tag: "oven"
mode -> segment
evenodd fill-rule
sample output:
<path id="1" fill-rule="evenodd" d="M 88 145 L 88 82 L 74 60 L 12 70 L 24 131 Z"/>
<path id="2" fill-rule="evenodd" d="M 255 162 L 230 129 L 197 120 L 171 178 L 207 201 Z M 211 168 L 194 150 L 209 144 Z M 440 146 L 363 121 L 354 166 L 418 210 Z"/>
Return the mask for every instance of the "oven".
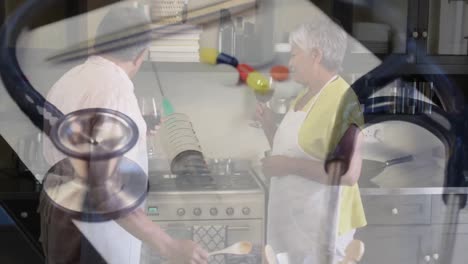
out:
<path id="1" fill-rule="evenodd" d="M 178 239 L 187 239 L 192 240 L 201 245 L 210 252 L 211 251 L 222 249 L 239 241 L 249 241 L 255 246 L 250 254 L 242 256 L 232 255 L 217 255 L 210 258 L 209 263 L 229 263 L 247 264 L 262 263 L 262 257 L 263 239 L 264 233 L 263 228 L 264 222 L 260 219 L 246 219 L 244 220 L 225 220 L 219 221 L 209 220 L 167 221 L 158 223 L 171 237 Z M 141 264 L 158 263 L 163 263 L 163 259 L 146 246 L 143 246 Z"/>
<path id="2" fill-rule="evenodd" d="M 254 248 L 248 255 L 218 255 L 210 257 L 209 264 L 244 264 L 263 263 L 263 251 L 265 240 L 265 226 L 266 204 L 265 190 L 263 184 L 251 170 L 242 169 L 238 166 L 226 166 L 222 161 L 212 167 L 223 168 L 221 174 L 219 169 L 211 170 L 219 172 L 214 174 L 212 184 L 185 184 L 177 180 L 176 176 L 154 171 L 149 173 L 150 188 L 145 207 L 148 216 L 174 238 L 193 240 L 209 252 L 223 249 L 237 242 L 244 241 L 251 242 Z M 142 252 L 141 264 L 165 263 L 163 259 L 153 250 L 144 245 Z"/>

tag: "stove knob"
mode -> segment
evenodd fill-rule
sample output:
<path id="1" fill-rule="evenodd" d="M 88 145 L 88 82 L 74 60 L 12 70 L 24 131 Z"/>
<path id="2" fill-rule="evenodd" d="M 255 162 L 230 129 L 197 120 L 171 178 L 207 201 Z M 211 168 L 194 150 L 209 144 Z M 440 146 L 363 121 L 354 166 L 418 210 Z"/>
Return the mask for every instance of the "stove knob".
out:
<path id="1" fill-rule="evenodd" d="M 250 213 L 250 208 L 249 207 L 245 207 L 242 209 L 242 213 L 245 215 L 249 215 Z"/>
<path id="2" fill-rule="evenodd" d="M 215 216 L 219 213 L 218 212 L 217 208 L 211 208 L 210 210 L 210 214 L 213 216 Z"/>
<path id="3" fill-rule="evenodd" d="M 177 208 L 177 215 L 180 216 L 184 216 L 185 214 L 185 210 L 183 208 L 179 208 L 178 210 Z"/>
<path id="4" fill-rule="evenodd" d="M 226 214 L 231 216 L 232 215 L 234 214 L 234 209 L 231 207 L 230 207 L 226 209 Z"/>
<path id="5" fill-rule="evenodd" d="M 196 216 L 200 216 L 202 212 L 203 211 L 199 208 L 195 208 L 193 211 L 193 214 Z"/>

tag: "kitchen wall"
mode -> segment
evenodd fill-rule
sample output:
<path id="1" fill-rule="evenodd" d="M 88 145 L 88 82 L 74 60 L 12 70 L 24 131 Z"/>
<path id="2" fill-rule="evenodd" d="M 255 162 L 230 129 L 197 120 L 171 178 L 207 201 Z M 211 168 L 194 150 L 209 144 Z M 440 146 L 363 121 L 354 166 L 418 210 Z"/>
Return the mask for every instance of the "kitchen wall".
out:
<path id="1" fill-rule="evenodd" d="M 159 71 L 160 80 L 166 96 L 172 103 L 176 111 L 187 114 L 190 118 L 205 155 L 214 158 L 225 158 L 229 157 L 253 159 L 262 155 L 269 147 L 261 129 L 255 128 L 249 126 L 255 110 L 255 97 L 251 89 L 245 85 L 225 82 L 238 74 L 234 71 L 224 71 L 217 67 L 206 65 L 199 65 L 189 71 Z M 150 72 L 143 71 L 138 74 L 134 81 L 138 93 L 144 95 L 152 95 L 160 98 L 154 75 Z"/>
<path id="2" fill-rule="evenodd" d="M 323 1 L 294 0 L 293 0 L 270 0 L 274 2 L 274 30 L 275 34 L 274 38 L 275 42 L 288 42 L 288 33 L 299 25 L 303 23 L 312 21 L 316 19 L 324 14 L 322 10 L 317 6 L 319 6 L 325 9 L 329 9 L 328 4 Z"/>

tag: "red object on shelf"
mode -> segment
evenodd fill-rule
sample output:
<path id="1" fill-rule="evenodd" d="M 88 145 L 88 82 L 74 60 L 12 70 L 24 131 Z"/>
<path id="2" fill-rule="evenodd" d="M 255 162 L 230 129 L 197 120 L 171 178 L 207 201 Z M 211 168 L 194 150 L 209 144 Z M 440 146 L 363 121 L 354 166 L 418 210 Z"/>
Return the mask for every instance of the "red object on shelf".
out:
<path id="1" fill-rule="evenodd" d="M 256 70 L 251 66 L 247 64 L 238 64 L 237 69 L 239 73 L 240 77 L 241 80 L 245 82 L 246 81 L 249 74 L 250 73 Z"/>
<path id="2" fill-rule="evenodd" d="M 270 74 L 273 79 L 277 81 L 283 81 L 288 79 L 289 77 L 289 71 L 288 67 L 281 65 L 276 65 L 272 67 L 270 71 Z"/>

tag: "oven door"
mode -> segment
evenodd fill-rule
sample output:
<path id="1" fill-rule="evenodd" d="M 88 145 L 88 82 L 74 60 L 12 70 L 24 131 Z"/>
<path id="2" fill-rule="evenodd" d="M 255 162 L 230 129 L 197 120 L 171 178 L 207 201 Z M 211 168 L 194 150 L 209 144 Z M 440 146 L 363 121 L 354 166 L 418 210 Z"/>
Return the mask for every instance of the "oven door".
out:
<path id="1" fill-rule="evenodd" d="M 210 257 L 209 264 L 251 264 L 263 262 L 264 232 L 264 227 L 262 219 L 248 219 L 246 220 L 211 220 L 191 221 L 174 221 L 156 222 L 170 235 L 176 239 L 187 239 L 195 241 L 209 252 L 222 249 L 239 241 L 247 241 L 253 243 L 253 249 L 250 254 L 241 256 L 231 255 L 218 255 Z M 143 264 L 153 264 L 166 263 L 164 259 L 146 245 L 143 244 L 141 262 Z"/>

